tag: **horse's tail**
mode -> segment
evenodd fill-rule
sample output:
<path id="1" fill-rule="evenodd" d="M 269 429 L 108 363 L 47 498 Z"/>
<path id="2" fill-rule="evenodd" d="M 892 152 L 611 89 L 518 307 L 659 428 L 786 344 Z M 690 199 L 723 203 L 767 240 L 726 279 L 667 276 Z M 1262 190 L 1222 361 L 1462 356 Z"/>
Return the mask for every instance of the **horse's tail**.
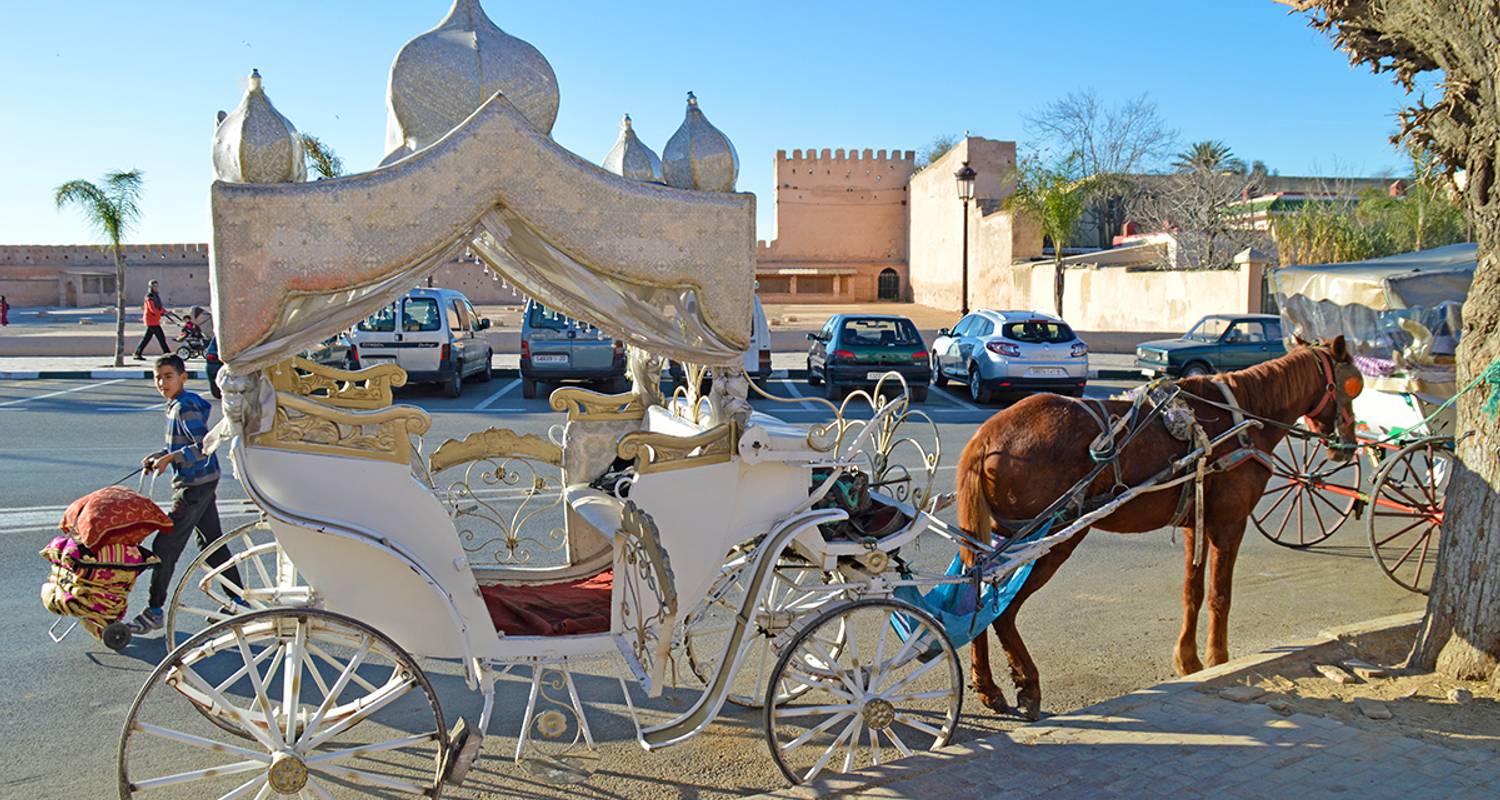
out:
<path id="1" fill-rule="evenodd" d="M 988 454 L 985 445 L 980 442 L 980 436 L 970 441 L 961 454 L 956 475 L 956 486 L 959 527 L 981 542 L 988 543 L 992 538 L 993 522 L 991 512 L 984 491 L 984 465 Z M 962 551 L 964 563 L 971 564 L 974 556 L 973 548 L 964 547 Z"/>

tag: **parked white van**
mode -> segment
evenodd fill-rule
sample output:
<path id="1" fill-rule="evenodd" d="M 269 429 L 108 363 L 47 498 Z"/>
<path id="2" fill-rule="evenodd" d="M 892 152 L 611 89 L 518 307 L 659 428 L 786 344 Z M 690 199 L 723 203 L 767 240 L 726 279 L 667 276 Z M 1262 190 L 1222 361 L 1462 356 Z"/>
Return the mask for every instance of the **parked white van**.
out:
<path id="1" fill-rule="evenodd" d="M 441 288 L 420 288 L 356 324 L 349 335 L 356 363 L 362 367 L 383 363 L 396 363 L 407 372 L 409 383 L 440 382 L 447 397 L 459 397 L 465 379 L 486 382 L 491 378 L 492 347 L 483 332 L 490 327 L 490 319 L 479 317 L 466 297 L 458 291 Z"/>

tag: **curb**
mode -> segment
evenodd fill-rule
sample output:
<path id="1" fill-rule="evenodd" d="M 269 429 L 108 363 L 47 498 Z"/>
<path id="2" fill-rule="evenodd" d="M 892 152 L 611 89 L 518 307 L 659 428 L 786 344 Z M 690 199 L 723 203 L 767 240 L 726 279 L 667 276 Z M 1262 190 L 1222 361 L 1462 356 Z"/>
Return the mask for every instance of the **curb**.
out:
<path id="1" fill-rule="evenodd" d="M 964 763 L 972 757 L 992 753 L 1001 747 L 1024 746 L 1024 742 L 1014 740 L 1010 736 L 1028 730 L 1029 725 L 935 750 L 920 753 L 877 767 L 869 767 L 849 774 L 828 776 L 800 786 L 789 787 L 753 796 L 750 800 L 804 800 L 874 790 L 894 781 L 930 774 L 946 767 Z M 1315 648 L 1336 643 L 1347 637 L 1418 624 L 1424 612 L 1414 611 L 1369 620 L 1323 630 L 1314 638 L 1274 647 L 1203 670 L 1190 676 L 1177 678 L 1081 708 L 1044 718 L 1038 722 L 1045 726 L 1052 717 L 1086 714 L 1088 709 L 1137 694 L 1163 695 L 1191 691 L 1202 691 L 1207 683 L 1255 668 L 1265 668 L 1283 659 L 1292 660 Z"/>
<path id="2" fill-rule="evenodd" d="M 72 379 L 138 378 L 149 379 L 155 377 L 152 371 L 123 368 L 107 368 L 94 370 L 52 370 L 30 371 L 0 371 L 0 380 Z M 206 378 L 206 371 L 201 369 L 188 371 L 188 378 Z"/>

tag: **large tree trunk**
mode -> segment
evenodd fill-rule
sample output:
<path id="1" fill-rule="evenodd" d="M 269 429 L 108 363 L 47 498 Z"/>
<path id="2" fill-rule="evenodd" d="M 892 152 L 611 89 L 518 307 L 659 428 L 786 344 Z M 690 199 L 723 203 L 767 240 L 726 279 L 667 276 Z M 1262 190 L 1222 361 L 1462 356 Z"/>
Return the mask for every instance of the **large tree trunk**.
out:
<path id="1" fill-rule="evenodd" d="M 115 245 L 111 249 L 115 266 L 116 288 L 115 299 L 116 323 L 114 357 L 114 367 L 124 367 L 126 297 L 125 276 L 125 267 L 119 251 L 119 247 Z"/>
<path id="2" fill-rule="evenodd" d="M 1057 316 L 1062 319 L 1064 312 L 1065 273 L 1061 255 L 1061 247 L 1054 241 L 1055 256 L 1054 263 L 1054 302 Z"/>
<path id="3" fill-rule="evenodd" d="M 1460 399 L 1458 406 L 1458 463 L 1448 485 L 1440 549 L 1426 615 L 1413 651 L 1412 665 L 1462 679 L 1487 679 L 1500 663 L 1500 424 L 1480 411 L 1489 389 L 1483 385 Z M 1492 204 L 1474 217 L 1479 234 L 1480 261 L 1463 312 L 1464 329 L 1458 355 L 1458 386 L 1465 386 L 1500 356 L 1500 256 L 1495 248 L 1500 241 L 1500 206 Z"/>

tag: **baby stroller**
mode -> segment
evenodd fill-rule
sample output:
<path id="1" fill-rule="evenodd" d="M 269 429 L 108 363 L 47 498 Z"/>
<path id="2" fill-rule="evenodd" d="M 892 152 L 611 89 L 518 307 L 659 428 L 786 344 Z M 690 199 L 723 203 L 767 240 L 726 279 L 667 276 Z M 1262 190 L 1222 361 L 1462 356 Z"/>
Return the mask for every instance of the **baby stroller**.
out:
<path id="1" fill-rule="evenodd" d="M 60 618 L 48 629 L 49 639 L 58 644 L 79 624 L 113 651 L 121 651 L 130 643 L 131 635 L 123 620 L 129 595 L 140 573 L 158 564 L 160 560 L 140 543 L 149 535 L 172 527 L 171 519 L 148 497 L 124 487 L 111 485 L 76 500 L 66 511 L 60 525 L 62 535 L 55 537 L 39 554 L 50 563 L 49 575 L 41 590 L 42 605 Z M 59 633 L 57 627 L 70 617 L 74 622 Z"/>
<path id="2" fill-rule="evenodd" d="M 208 347 L 210 337 L 205 332 L 203 328 L 197 321 L 203 317 L 204 313 L 202 307 L 194 307 L 187 318 L 172 316 L 181 323 L 180 331 L 173 341 L 180 343 L 175 351 L 176 355 L 185 361 L 202 356 Z"/>

